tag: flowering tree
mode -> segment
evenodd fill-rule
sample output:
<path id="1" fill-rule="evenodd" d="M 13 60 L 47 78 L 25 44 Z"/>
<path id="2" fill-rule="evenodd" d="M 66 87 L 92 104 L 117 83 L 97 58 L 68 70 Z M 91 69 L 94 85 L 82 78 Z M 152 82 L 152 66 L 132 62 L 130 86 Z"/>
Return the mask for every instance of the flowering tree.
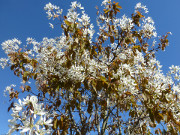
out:
<path id="1" fill-rule="evenodd" d="M 160 38 L 156 43 L 157 35 L 152 18 L 144 16 L 149 12 L 147 8 L 139 3 L 135 7 L 135 11 L 130 18 L 124 15 L 118 19 L 121 8 L 118 2 L 111 2 L 111 0 L 104 0 L 102 3 L 103 8 L 102 12 L 97 6 L 97 25 L 99 28 L 95 35 L 94 26 L 90 23 L 90 19 L 79 2 L 72 2 L 71 7 L 68 11 L 67 15 L 63 15 L 60 8 L 50 3 L 44 6 L 49 19 L 57 19 L 61 22 L 62 35 L 53 39 L 44 38 L 40 43 L 31 38 L 27 38 L 27 45 L 21 47 L 21 42 L 16 39 L 8 40 L 2 43 L 2 47 L 8 57 L 0 59 L 2 68 L 9 66 L 16 76 L 22 78 L 22 85 L 20 90 L 14 89 L 15 85 L 11 85 L 6 88 L 5 93 L 8 93 L 12 102 L 8 110 L 12 109 L 12 115 L 13 119 L 9 120 L 10 124 L 9 134 L 18 131 L 22 134 L 36 135 L 45 134 L 51 134 L 55 135 L 66 134 L 78 134 L 76 135 L 95 134 L 101 135 L 108 134 L 153 134 L 155 129 L 155 134 L 176 134 L 180 133 L 180 67 L 176 66 L 171 66 L 168 74 L 165 76 L 161 70 L 161 66 L 155 55 L 157 51 L 164 50 L 168 43 L 168 33 Z M 35 79 L 37 90 L 32 89 L 28 82 Z M 30 94 L 22 100 L 18 97 L 19 93 L 23 93 L 26 91 Z M 18 99 L 18 103 L 13 101 L 11 99 Z M 92 36 L 97 36 L 94 40 Z M 54 28 L 53 24 L 49 25 Z M 30 49 L 26 48 L 31 45 Z"/>

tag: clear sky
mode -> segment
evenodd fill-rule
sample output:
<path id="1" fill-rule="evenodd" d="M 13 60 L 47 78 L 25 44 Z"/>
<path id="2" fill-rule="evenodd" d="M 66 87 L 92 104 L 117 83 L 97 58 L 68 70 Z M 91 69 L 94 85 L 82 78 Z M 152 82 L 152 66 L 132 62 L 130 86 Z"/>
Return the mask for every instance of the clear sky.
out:
<path id="1" fill-rule="evenodd" d="M 31 37 L 36 39 L 37 41 L 41 41 L 43 37 L 47 37 L 52 38 L 60 35 L 60 25 L 55 25 L 55 29 L 52 30 L 49 26 L 49 22 L 53 22 L 47 19 L 44 9 L 45 4 L 49 2 L 53 3 L 59 6 L 65 11 L 69 8 L 70 2 L 73 0 L 0 0 L 0 45 L 3 41 L 14 38 L 18 38 L 24 44 L 27 37 Z M 180 65 L 180 60 L 179 62 L 180 54 L 180 19 L 180 7 L 179 9 L 180 1 L 178 0 L 172 0 L 174 1 L 166 0 L 115 0 L 123 7 L 121 14 L 125 14 L 130 17 L 132 12 L 134 11 L 134 7 L 136 3 L 140 2 L 148 7 L 149 12 L 146 16 L 151 16 L 155 23 L 158 35 L 162 35 L 167 32 L 171 32 L 174 34 L 169 37 L 170 45 L 166 48 L 165 52 L 159 51 L 156 58 L 160 61 L 163 66 L 163 72 L 167 72 L 169 66 L 174 65 Z M 9 68 L 3 69 L 5 70 L 0 69 L 0 135 L 8 132 L 8 119 L 11 119 L 10 113 L 6 112 L 10 102 L 8 101 L 8 97 L 3 97 L 3 91 L 7 85 L 19 83 L 18 78 L 14 76 L 13 72 L 11 72 Z M 95 25 L 96 10 L 95 7 L 96 5 L 100 6 L 101 0 L 78 0 L 85 8 L 86 13 L 91 17 L 91 22 Z M 3 51 L 0 46 L 0 57 L 6 57 Z"/>

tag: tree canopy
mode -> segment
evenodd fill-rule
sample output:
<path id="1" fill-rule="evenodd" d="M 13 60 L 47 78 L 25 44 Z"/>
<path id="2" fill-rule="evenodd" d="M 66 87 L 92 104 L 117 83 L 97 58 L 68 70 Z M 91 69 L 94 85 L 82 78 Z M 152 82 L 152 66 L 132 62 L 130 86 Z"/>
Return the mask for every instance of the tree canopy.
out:
<path id="1" fill-rule="evenodd" d="M 60 23 L 62 29 L 62 33 L 59 37 L 51 38 L 44 38 L 39 42 L 32 38 L 27 38 L 27 45 L 22 45 L 21 41 L 16 39 L 8 40 L 2 43 L 2 48 L 7 55 L 7 58 L 0 58 L 0 64 L 2 68 L 9 67 L 13 71 L 15 75 L 22 79 L 22 84 L 19 89 L 13 84 L 6 87 L 5 93 L 8 94 L 11 102 L 8 111 L 12 110 L 12 119 L 8 120 L 10 129 L 8 134 L 18 131 L 22 134 L 37 135 L 44 134 L 63 135 L 68 134 L 72 135 L 99 134 L 97 135 L 114 134 L 176 134 L 180 133 L 180 67 L 172 65 L 167 75 L 162 72 L 160 63 L 156 58 L 156 52 L 164 50 L 169 43 L 168 38 L 169 32 L 162 36 L 157 36 L 156 30 L 152 17 L 146 17 L 148 11 L 147 7 L 139 3 L 135 6 L 135 10 L 130 17 L 120 14 L 122 8 L 118 2 L 108 0 L 104 0 L 101 5 L 103 7 L 96 7 L 97 13 L 97 30 L 94 29 L 94 25 L 90 21 L 90 17 L 88 17 L 80 3 L 76 2 L 72 2 L 66 16 L 60 7 L 49 3 L 44 7 L 49 19 L 57 19 Z M 28 82 L 34 80 L 37 89 L 32 89 Z M 18 95 L 28 93 L 26 98 L 20 99 Z M 54 28 L 54 25 L 50 23 L 50 27 Z"/>

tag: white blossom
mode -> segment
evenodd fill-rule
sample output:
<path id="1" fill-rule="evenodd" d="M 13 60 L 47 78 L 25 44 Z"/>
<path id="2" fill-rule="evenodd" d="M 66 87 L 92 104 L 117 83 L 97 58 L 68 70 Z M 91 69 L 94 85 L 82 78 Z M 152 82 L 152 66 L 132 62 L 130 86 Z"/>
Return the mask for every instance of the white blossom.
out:
<path id="1" fill-rule="evenodd" d="M 9 87 L 8 85 L 4 91 L 4 96 L 7 96 L 6 92 L 7 93 L 8 91 L 8 95 L 9 94 L 14 91 L 13 89 L 15 88 L 12 88 L 17 86 L 15 84 L 11 84 Z"/>
<path id="2" fill-rule="evenodd" d="M 63 10 L 59 8 L 61 7 L 54 5 L 49 2 L 50 3 L 46 4 L 46 7 L 45 5 L 44 10 L 48 11 L 46 12 L 48 16 L 47 15 L 48 19 L 54 18 L 52 19 L 54 19 L 59 16 L 61 15 Z"/>
<path id="3" fill-rule="evenodd" d="M 17 39 L 15 38 L 11 40 L 8 40 L 4 42 L 0 45 L 2 45 L 2 48 L 5 52 L 7 54 L 17 51 L 19 48 L 19 46 L 21 43 L 22 42 Z"/>
<path id="4" fill-rule="evenodd" d="M 143 20 L 143 22 L 144 22 L 142 26 L 142 32 L 144 35 L 144 36 L 149 38 L 153 36 L 153 37 L 157 37 L 157 34 L 155 30 L 156 30 L 155 25 L 154 27 L 154 22 L 151 17 L 149 17 Z"/>
<path id="5" fill-rule="evenodd" d="M 54 25 L 51 23 L 49 23 L 50 27 L 53 29 L 54 29 Z"/>
<path id="6" fill-rule="evenodd" d="M 0 58 L 0 65 L 3 69 L 7 66 L 9 59 L 5 58 Z"/>
<path id="7" fill-rule="evenodd" d="M 101 6 L 103 5 L 106 6 L 109 1 L 112 1 L 110 0 L 103 0 Z"/>
<path id="8" fill-rule="evenodd" d="M 137 11 L 142 9 L 146 12 L 144 13 L 148 13 L 149 12 L 147 7 L 141 4 L 142 3 L 137 3 L 135 7 L 136 12 Z"/>
<path id="9" fill-rule="evenodd" d="M 45 135 L 46 133 L 49 134 L 51 133 L 51 131 L 48 127 L 48 129 L 44 128 L 45 125 L 49 127 L 53 126 L 52 125 L 52 119 L 47 118 L 47 113 L 43 107 L 42 108 L 43 104 L 38 103 L 38 98 L 35 96 L 27 96 L 22 102 L 19 98 L 18 102 L 20 103 L 14 103 L 14 107 L 12 108 L 13 112 L 12 116 L 13 118 L 12 120 L 8 120 L 10 129 L 8 133 L 9 134 L 13 133 L 16 129 L 19 129 L 21 134 L 28 133 L 31 135 L 32 134 L 35 132 L 40 134 L 44 134 Z M 33 105 L 33 109 L 30 109 L 30 111 L 33 116 L 33 117 L 29 118 L 31 117 L 27 115 L 28 113 L 25 108 L 31 104 Z M 23 124 L 22 126 L 15 126 L 18 125 L 17 122 L 20 120 Z"/>
<path id="10" fill-rule="evenodd" d="M 122 19 L 120 19 L 120 24 L 119 25 L 122 30 L 126 31 L 130 31 L 134 25 L 132 22 L 132 19 L 131 18 L 127 18 L 125 14 L 124 16 L 123 14 Z"/>

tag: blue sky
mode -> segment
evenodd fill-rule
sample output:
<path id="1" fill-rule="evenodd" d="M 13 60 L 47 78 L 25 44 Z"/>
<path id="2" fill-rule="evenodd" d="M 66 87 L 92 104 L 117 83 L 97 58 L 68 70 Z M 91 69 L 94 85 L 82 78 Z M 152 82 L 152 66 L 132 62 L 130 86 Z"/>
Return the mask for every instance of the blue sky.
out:
<path id="1" fill-rule="evenodd" d="M 34 37 L 37 41 L 41 41 L 43 37 L 47 37 L 52 38 L 60 35 L 60 26 L 56 25 L 53 31 L 49 26 L 49 22 L 53 22 L 47 19 L 45 11 L 43 9 L 46 3 L 50 2 L 55 4 L 59 6 L 65 11 L 69 8 L 70 2 L 73 0 L 0 0 L 0 45 L 3 41 L 14 38 L 18 38 L 24 44 L 27 37 Z M 155 22 L 156 27 L 158 35 L 162 35 L 167 32 L 171 32 L 174 34 L 169 37 L 170 45 L 167 47 L 165 52 L 159 51 L 156 58 L 160 61 L 163 66 L 163 72 L 167 72 L 169 66 L 174 65 L 180 65 L 180 60 L 179 62 L 180 54 L 179 52 L 180 48 L 180 16 L 179 17 L 180 10 L 179 6 L 180 2 L 179 0 L 173 0 L 172 2 L 168 0 L 117 0 L 123 8 L 121 14 L 123 15 L 124 13 L 130 17 L 131 13 L 134 11 L 134 7 L 136 3 L 141 2 L 148 7 L 149 11 L 147 15 L 152 17 Z M 11 72 L 9 68 L 3 69 L 5 70 L 0 69 L 0 135 L 8 132 L 8 121 L 11 117 L 7 110 L 9 104 L 8 97 L 7 98 L 3 96 L 3 91 L 7 85 L 20 83 L 19 82 L 18 78 L 14 76 L 13 72 Z M 85 8 L 86 13 L 90 16 L 93 23 L 95 25 L 96 10 L 95 7 L 96 5 L 100 6 L 101 0 L 78 0 Z M 0 57 L 6 57 L 3 51 L 0 46 Z"/>

